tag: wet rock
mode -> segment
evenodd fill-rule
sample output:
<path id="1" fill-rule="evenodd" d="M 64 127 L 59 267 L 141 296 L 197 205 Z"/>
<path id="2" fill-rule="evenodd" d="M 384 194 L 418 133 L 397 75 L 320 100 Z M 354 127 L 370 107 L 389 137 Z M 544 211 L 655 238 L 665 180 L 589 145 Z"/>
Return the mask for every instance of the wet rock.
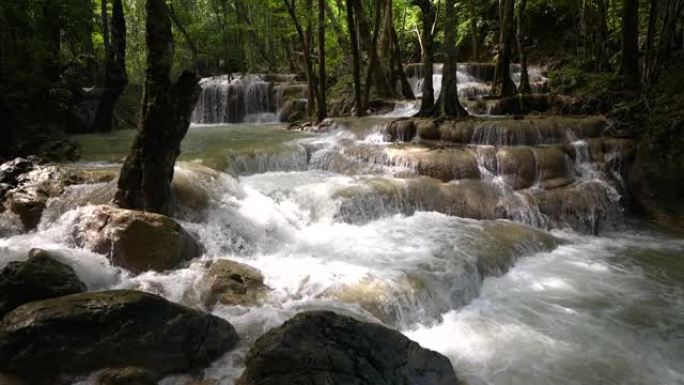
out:
<path id="1" fill-rule="evenodd" d="M 20 218 L 25 230 L 32 230 L 39 224 L 49 198 L 60 196 L 68 185 L 87 183 L 96 183 L 100 181 L 114 179 L 112 173 L 89 171 L 87 169 L 65 168 L 49 165 L 38 165 L 39 161 L 35 159 L 28 159 L 31 164 L 27 171 L 18 174 L 14 173 L 13 179 L 14 183 L 13 188 L 5 192 L 5 206 Z"/>
<path id="2" fill-rule="evenodd" d="M 134 367 L 124 367 L 126 368 L 105 369 L 99 374 L 96 381 L 96 385 L 157 385 L 160 376 L 151 371 L 142 368 Z"/>
<path id="3" fill-rule="evenodd" d="M 476 247 L 478 255 L 477 266 L 482 277 L 503 275 L 512 267 L 518 257 L 541 251 L 551 251 L 563 242 L 547 232 L 522 225 L 504 221 L 489 221 L 482 223 L 483 229 L 482 233 L 484 242 L 480 242 Z"/>
<path id="4" fill-rule="evenodd" d="M 293 122 L 302 120 L 306 119 L 307 115 L 307 101 L 304 99 L 296 99 L 292 100 L 289 100 L 284 104 L 279 113 L 279 122 Z"/>
<path id="5" fill-rule="evenodd" d="M 87 287 L 80 280 L 72 268 L 52 257 L 49 252 L 39 249 L 32 249 L 29 253 L 29 259 L 24 262 L 10 262 L 5 268 L 0 271 L 0 319 L 6 314 L 17 307 L 29 302 L 84 292 Z"/>
<path id="6" fill-rule="evenodd" d="M 356 282 L 343 284 L 326 290 L 322 297 L 331 298 L 352 305 L 357 305 L 385 324 L 390 325 L 398 322 L 402 314 L 401 304 L 413 298 L 423 298 L 427 292 L 424 282 L 415 274 L 406 274 L 396 278 L 391 283 L 376 277 L 367 276 Z"/>
<path id="7" fill-rule="evenodd" d="M 75 161 L 80 159 L 81 155 L 81 148 L 79 143 L 70 138 L 58 136 L 34 135 L 18 145 L 18 153 L 23 154 L 35 154 L 48 161 Z"/>
<path id="8" fill-rule="evenodd" d="M 537 177 L 542 188 L 551 189 L 565 186 L 574 182 L 574 169 L 568 157 L 559 149 L 555 147 L 547 147 L 543 148 L 534 148 L 534 154 L 536 161 L 538 173 Z"/>
<path id="9" fill-rule="evenodd" d="M 149 270 L 161 271 L 173 268 L 183 262 L 201 256 L 202 248 L 196 239 L 174 220 L 163 215 L 139 211 L 122 209 L 109 206 L 98 206 L 91 212 L 87 213 L 77 220 L 74 237 L 77 244 L 98 253 L 105 254 L 109 257 L 113 265 L 122 267 L 134 273 L 139 273 Z"/>
<path id="10" fill-rule="evenodd" d="M 19 157 L 0 165 L 0 183 L 12 186 L 17 186 L 19 176 L 33 170 L 39 160 L 36 157 L 24 158 Z"/>
<path id="11" fill-rule="evenodd" d="M 584 138 L 595 138 L 600 136 L 607 123 L 604 119 L 597 117 L 537 117 L 521 119 L 498 119 L 455 121 L 446 121 L 439 124 L 440 139 L 449 142 L 467 144 L 476 144 L 506 146 L 517 145 L 528 145 L 566 143 L 569 137 Z"/>
<path id="12" fill-rule="evenodd" d="M 505 183 L 515 190 L 531 187 L 535 180 L 536 169 L 534 153 L 529 147 L 507 147 L 499 149 L 497 153 L 498 174 L 502 177 Z"/>
<path id="13" fill-rule="evenodd" d="M 431 209 L 448 215 L 479 219 L 494 219 L 499 217 L 497 210 L 499 198 L 497 190 L 492 186 L 480 180 L 465 180 L 456 184 L 452 183 L 444 184 L 440 186 L 439 194 L 432 198 L 430 192 L 423 192 L 424 200 Z"/>
<path id="14" fill-rule="evenodd" d="M 312 385 L 363 384 L 369 385 L 412 384 L 451 385 L 457 384 L 458 380 L 448 359 L 438 353 L 424 349 L 398 332 L 377 324 L 363 322 L 331 312 L 305 312 L 297 315 L 277 328 L 273 329 L 258 339 L 248 354 L 245 371 L 237 383 L 241 385 L 271 385 L 303 383 Z"/>
<path id="15" fill-rule="evenodd" d="M 416 129 L 418 136 L 422 139 L 433 140 L 437 140 L 440 138 L 440 134 L 438 126 L 433 119 L 422 119 L 417 121 L 416 122 Z"/>
<path id="16" fill-rule="evenodd" d="M 616 228 L 622 221 L 622 210 L 620 206 L 619 197 L 613 194 L 606 182 L 595 180 L 579 184 L 535 193 L 534 198 L 537 202 L 540 212 L 553 219 L 555 227 L 569 227 L 577 231 L 593 234 L 606 230 Z"/>
<path id="17" fill-rule="evenodd" d="M 267 289 L 263 282 L 264 278 L 260 271 L 248 265 L 225 259 L 220 259 L 212 262 L 203 280 L 203 286 L 202 300 L 209 309 L 219 303 L 228 306 L 255 306 L 264 295 Z"/>
<path id="18" fill-rule="evenodd" d="M 387 132 L 391 141 L 399 141 L 408 142 L 412 140 L 416 135 L 416 128 L 413 120 L 407 119 L 401 119 L 393 122 L 388 125 Z"/>
<path id="19" fill-rule="evenodd" d="M 480 175 L 476 160 L 472 152 L 461 148 L 453 148 L 431 149 L 423 147 L 407 146 L 408 147 L 391 148 L 387 150 L 390 164 L 397 166 L 409 167 L 415 170 L 419 175 L 423 175 L 435 178 L 445 182 L 458 179 L 479 179 Z"/>
<path id="20" fill-rule="evenodd" d="M 9 193 L 7 198 L 10 211 L 11 211 L 19 217 L 25 229 L 30 230 L 36 228 L 40 221 L 44 209 L 45 209 L 48 198 L 47 193 L 38 186 L 33 186 L 28 188 L 15 190 Z"/>
<path id="21" fill-rule="evenodd" d="M 47 384 L 58 375 L 87 373 L 101 369 L 133 366 L 146 369 L 161 375 L 199 370 L 236 345 L 238 338 L 234 328 L 225 320 L 165 300 L 155 295 L 136 291 L 120 290 L 77 294 L 24 304 L 6 315 L 0 324 L 0 371 L 14 373 L 30 382 Z"/>

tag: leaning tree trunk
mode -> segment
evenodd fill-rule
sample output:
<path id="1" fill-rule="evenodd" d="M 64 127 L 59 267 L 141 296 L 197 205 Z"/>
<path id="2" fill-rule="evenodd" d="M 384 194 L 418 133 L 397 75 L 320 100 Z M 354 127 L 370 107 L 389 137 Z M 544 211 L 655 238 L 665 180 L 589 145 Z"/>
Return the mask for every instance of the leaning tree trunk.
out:
<path id="1" fill-rule="evenodd" d="M 514 0 L 501 0 L 503 4 L 500 14 L 501 25 L 500 29 L 499 50 L 495 73 L 495 79 L 492 87 L 491 94 L 499 97 L 510 96 L 516 93 L 516 88 L 510 76 L 511 50 L 513 30 Z"/>
<path id="2" fill-rule="evenodd" d="M 517 18 L 517 34 L 516 32 L 518 50 L 520 61 L 520 69 L 521 71 L 519 93 L 523 94 L 527 94 L 531 93 L 531 88 L 529 78 L 527 59 L 527 35 L 525 17 L 526 0 L 520 0 Z"/>
<path id="3" fill-rule="evenodd" d="M 191 113 L 200 91 L 198 84 L 199 79 L 194 73 L 184 72 L 174 85 L 169 78 L 173 54 L 173 36 L 171 30 L 171 24 L 165 0 L 146 0 L 146 26 L 147 64 L 142 105 L 142 112 L 137 135 L 121 170 L 114 202 L 120 207 L 169 214 L 172 202 L 171 187 L 175 162 L 180 152 L 180 145 L 187 132 L 190 122 Z"/>
<path id="4" fill-rule="evenodd" d="M 457 81 L 457 56 L 456 35 L 457 19 L 455 5 L 455 0 L 446 0 L 445 5 L 446 9 L 445 18 L 444 43 L 446 56 L 446 60 L 443 73 L 442 88 L 437 103 L 439 115 L 450 117 L 463 117 L 469 115 L 460 103 L 458 96 Z"/>
<path id="5" fill-rule="evenodd" d="M 638 88 L 640 84 L 639 65 L 638 27 L 638 12 L 639 4 L 638 0 L 623 0 L 622 38 L 622 46 L 621 67 L 620 72 L 624 79 L 624 86 L 628 89 L 634 89 Z"/>
<path id="6" fill-rule="evenodd" d="M 431 0 L 412 0 L 412 4 L 418 6 L 421 11 L 423 41 L 422 65 L 424 78 L 422 92 L 421 104 L 418 116 L 428 116 L 432 115 L 434 107 L 433 72 L 433 40 L 432 29 L 436 16 L 435 10 Z"/>
<path id="7" fill-rule="evenodd" d="M 123 92 L 128 82 L 125 59 L 126 41 L 126 28 L 122 0 L 112 0 L 112 6 L 111 29 L 103 24 L 103 31 L 110 30 L 110 36 L 105 47 L 106 51 L 105 70 L 105 88 L 100 101 L 96 114 L 94 124 L 95 130 L 102 132 L 107 132 L 111 131 L 112 123 L 114 112 L 114 108 L 120 96 Z M 107 23 L 106 10 L 106 0 L 103 0 L 103 23 Z"/>
<path id="8" fill-rule="evenodd" d="M 320 122 L 325 119 L 327 114 L 326 97 L 326 81 L 325 58 L 325 0 L 318 0 L 319 16 L 318 34 L 319 52 L 319 79 L 318 84 L 319 84 L 317 117 L 317 121 Z"/>
<path id="9" fill-rule="evenodd" d="M 362 116 L 364 112 L 362 104 L 361 85 L 360 75 L 361 71 L 361 66 L 359 49 L 358 34 L 354 14 L 354 10 L 352 0 L 346 0 L 347 22 L 350 35 L 350 39 L 353 63 L 354 101 L 355 99 L 356 116 Z"/>

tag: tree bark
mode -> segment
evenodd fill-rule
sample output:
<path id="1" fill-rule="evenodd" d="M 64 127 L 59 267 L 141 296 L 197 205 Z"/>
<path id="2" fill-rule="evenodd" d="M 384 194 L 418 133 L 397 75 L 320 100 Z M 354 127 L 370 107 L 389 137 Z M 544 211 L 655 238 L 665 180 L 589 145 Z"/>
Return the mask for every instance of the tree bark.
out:
<path id="1" fill-rule="evenodd" d="M 319 84 L 317 117 L 317 121 L 320 122 L 324 120 L 327 116 L 326 95 L 326 89 L 325 48 L 325 4 L 326 0 L 318 0 L 319 21 L 318 29 L 319 55 L 319 79 L 318 84 Z"/>
<path id="2" fill-rule="evenodd" d="M 364 115 L 363 105 L 361 100 L 362 96 L 360 75 L 361 69 L 361 62 L 359 50 L 358 33 L 357 24 L 355 21 L 354 12 L 354 8 L 352 0 L 346 0 L 347 23 L 350 35 L 351 51 L 352 51 L 353 69 L 354 97 L 355 102 L 356 116 L 358 117 Z"/>
<path id="3" fill-rule="evenodd" d="M 388 12 L 387 16 L 388 20 L 388 26 L 392 51 L 392 61 L 391 65 L 395 66 L 395 70 L 399 80 L 402 94 L 405 99 L 414 99 L 415 96 L 406 76 L 401 58 L 401 49 L 396 31 L 393 24 L 392 7 L 392 1 L 388 1 Z"/>
<path id="4" fill-rule="evenodd" d="M 491 94 L 500 97 L 510 96 L 516 94 L 516 88 L 510 76 L 511 51 L 513 28 L 514 0 L 500 0 L 502 5 L 500 8 L 500 18 L 501 22 L 498 55 L 495 73 L 495 79 L 492 87 Z"/>
<path id="5" fill-rule="evenodd" d="M 660 38 L 658 44 L 658 50 L 652 76 L 652 82 L 657 81 L 662 66 L 670 55 L 671 45 L 675 33 L 677 21 L 684 7 L 684 1 L 680 0 L 669 0 L 666 9 L 666 16 L 664 20 Z"/>
<path id="6" fill-rule="evenodd" d="M 302 45 L 305 65 L 305 73 L 307 78 L 308 92 L 307 112 L 309 116 L 313 116 L 313 112 L 316 105 L 316 99 L 317 83 L 314 72 L 314 66 L 311 56 L 310 31 L 306 32 L 301 25 L 296 14 L 295 0 L 283 0 L 284 5 L 285 5 L 292 20 Z"/>
<path id="7" fill-rule="evenodd" d="M 125 59 L 126 49 L 126 28 L 122 0 L 112 0 L 112 7 L 111 28 L 109 28 L 111 35 L 106 46 L 105 75 L 105 88 L 98 106 L 94 123 L 94 128 L 100 132 L 107 132 L 111 131 L 115 105 L 123 92 L 128 82 Z M 102 7 L 106 15 L 106 5 Z M 108 18 L 103 15 L 103 23 Z"/>
<path id="8" fill-rule="evenodd" d="M 446 10 L 445 14 L 444 45 L 446 60 L 444 67 L 442 85 L 441 91 L 437 101 L 438 111 L 438 115 L 449 117 L 463 117 L 469 115 L 460 103 L 458 96 L 457 81 L 457 53 L 456 38 L 457 18 L 455 6 L 455 0 L 446 0 L 445 4 Z"/>
<path id="9" fill-rule="evenodd" d="M 531 87 L 529 81 L 529 77 L 527 59 L 527 44 L 528 46 L 525 16 L 526 0 L 520 0 L 519 5 L 517 19 L 517 29 L 516 33 L 518 50 L 519 54 L 521 71 L 520 80 L 519 93 L 523 94 L 527 94 L 531 93 Z"/>
<path id="10" fill-rule="evenodd" d="M 649 85 L 652 72 L 653 64 L 653 54 L 657 20 L 657 0 L 650 0 L 649 17 L 646 46 L 646 52 L 642 77 L 643 82 Z"/>
<path id="11" fill-rule="evenodd" d="M 200 91 L 199 78 L 193 73 L 185 71 L 174 85 L 169 78 L 173 54 L 173 36 L 171 30 L 171 22 L 165 0 L 146 0 L 146 28 L 147 62 L 142 105 L 142 113 L 137 134 L 129 153 L 122 167 L 114 200 L 117 205 L 123 208 L 143 210 L 164 214 L 170 214 L 172 205 L 171 182 L 173 178 L 175 161 L 180 153 L 180 145 L 187 132 L 190 122 L 191 113 Z"/>
<path id="12" fill-rule="evenodd" d="M 379 33 L 381 26 L 381 0 L 375 0 L 374 19 L 374 28 L 370 45 L 368 48 L 368 54 L 369 62 L 366 70 L 365 85 L 362 103 L 363 103 L 363 109 L 367 110 L 370 99 L 371 88 L 375 83 L 376 87 L 376 92 L 381 95 L 386 96 L 387 91 L 379 88 L 383 87 L 383 83 L 387 84 L 387 79 L 380 79 L 378 78 L 385 75 L 384 71 L 378 71 L 381 66 L 378 62 L 378 51 L 377 53 Z M 373 77 L 375 74 L 375 80 Z"/>
<path id="13" fill-rule="evenodd" d="M 433 114 L 434 106 L 433 71 L 433 41 L 432 30 L 436 15 L 434 7 L 431 0 L 411 0 L 412 5 L 420 7 L 421 13 L 423 44 L 422 63 L 424 79 L 423 83 L 421 103 L 420 109 L 418 113 L 419 116 L 429 116 Z"/>
<path id="14" fill-rule="evenodd" d="M 169 3 L 168 10 L 169 8 L 169 15 L 173 23 L 179 31 L 183 36 L 190 51 L 194 65 L 198 74 L 201 75 L 204 73 L 204 65 L 200 61 L 199 56 L 199 52 L 196 44 L 190 35 L 182 22 L 175 11 L 173 3 Z"/>
<path id="15" fill-rule="evenodd" d="M 621 67 L 620 73 L 624 78 L 624 86 L 628 89 L 636 89 L 640 86 L 639 65 L 638 28 L 638 12 L 639 4 L 638 0 L 623 0 L 622 35 L 622 44 Z"/>

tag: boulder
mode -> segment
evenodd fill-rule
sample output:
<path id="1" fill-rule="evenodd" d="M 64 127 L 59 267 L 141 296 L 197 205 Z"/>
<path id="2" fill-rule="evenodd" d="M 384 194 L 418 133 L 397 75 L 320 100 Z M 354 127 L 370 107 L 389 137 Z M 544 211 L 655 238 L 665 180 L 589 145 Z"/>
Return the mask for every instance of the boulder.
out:
<path id="1" fill-rule="evenodd" d="M 105 369 L 99 374 L 96 381 L 96 385 L 157 385 L 159 378 L 159 376 L 155 373 L 145 369 L 136 367 L 126 367 L 124 368 Z"/>
<path id="2" fill-rule="evenodd" d="M 304 99 L 295 99 L 285 102 L 279 113 L 279 122 L 293 122 L 302 120 L 307 117 L 307 101 Z"/>
<path id="3" fill-rule="evenodd" d="M 474 154 L 466 149 L 462 148 L 444 148 L 430 149 L 425 147 L 411 146 L 403 146 L 398 148 L 389 148 L 387 151 L 389 163 L 396 166 L 408 167 L 414 170 L 417 174 L 431 177 L 445 182 L 458 179 L 480 179 L 480 173 Z"/>
<path id="4" fill-rule="evenodd" d="M 176 267 L 181 263 L 200 256 L 202 252 L 202 247 L 195 238 L 173 219 L 159 214 L 118 208 L 102 205 L 78 218 L 75 228 L 75 240 L 77 245 L 87 248 L 94 252 L 107 255 L 114 265 L 122 267 L 134 273 L 139 273 L 150 270 L 163 271 Z"/>
<path id="5" fill-rule="evenodd" d="M 218 303 L 229 306 L 253 306 L 257 304 L 260 298 L 264 296 L 267 289 L 263 282 L 264 278 L 260 271 L 248 265 L 225 259 L 220 259 L 212 262 L 203 280 L 203 289 L 201 294 L 203 301 L 208 308 L 211 308 Z"/>
<path id="6" fill-rule="evenodd" d="M 36 165 L 38 159 L 34 157 L 24 158 L 19 158 L 0 164 L 0 183 L 15 186 L 17 185 L 19 176 L 32 170 Z"/>
<path id="7" fill-rule="evenodd" d="M 39 249 L 32 249 L 29 253 L 29 259 L 24 262 L 11 262 L 0 271 L 0 318 L 17 307 L 29 302 L 84 292 L 86 288 L 85 284 L 81 282 L 71 267 L 55 259 L 46 251 Z"/>
<path id="8" fill-rule="evenodd" d="M 36 228 L 39 223 L 49 198 L 47 192 L 40 186 L 31 186 L 24 188 L 18 188 L 7 193 L 7 204 L 10 210 L 19 217 L 25 230 L 31 230 Z"/>
<path id="9" fill-rule="evenodd" d="M 277 328 L 271 330 L 257 340 L 247 356 L 246 369 L 236 384 L 243 385 L 288 385 L 292 384 L 327 385 L 355 384 L 360 385 L 392 385 L 407 384 L 454 385 L 459 382 L 447 357 L 421 347 L 398 332 L 377 324 L 363 322 L 328 311 L 300 313 Z"/>
<path id="10" fill-rule="evenodd" d="M 507 147 L 499 149 L 497 153 L 498 174 L 502 177 L 505 183 L 515 190 L 531 187 L 535 180 L 536 172 L 536 167 L 534 153 L 529 147 L 519 147 Z"/>
<path id="11" fill-rule="evenodd" d="M 437 125 L 433 119 L 421 119 L 417 120 L 415 124 L 418 136 L 422 139 L 433 140 L 440 140 L 440 133 Z"/>
<path id="12" fill-rule="evenodd" d="M 539 182 L 542 188 L 551 189 L 565 186 L 574 182 L 574 169 L 570 160 L 563 151 L 556 147 L 534 148 L 534 153 L 537 166 Z"/>
<path id="13" fill-rule="evenodd" d="M 399 119 L 389 124 L 387 131 L 391 141 L 399 141 L 408 142 L 412 140 L 416 135 L 416 127 L 413 120 L 407 119 Z"/>
<path id="14" fill-rule="evenodd" d="M 0 323 L 0 372 L 15 373 L 31 383 L 52 384 L 58 376 L 83 374 L 106 368 L 119 368 L 133 366 L 152 371 L 161 375 L 191 371 L 203 368 L 236 345 L 238 337 L 232 325 L 223 319 L 167 301 L 161 297 L 137 291 L 116 290 L 111 291 L 83 293 L 28 303 L 8 313 Z"/>
<path id="15" fill-rule="evenodd" d="M 49 165 L 39 165 L 39 160 L 30 157 L 26 160 L 19 158 L 7 163 L 18 163 L 22 167 L 16 166 L 10 169 L 5 177 L 10 183 L 11 188 L 7 188 L 4 194 L 6 201 L 4 205 L 19 217 L 25 230 L 29 231 L 37 227 L 41 219 L 49 198 L 60 196 L 68 185 L 87 183 L 96 183 L 113 179 L 112 173 L 97 172 L 74 168 L 65 168 Z"/>

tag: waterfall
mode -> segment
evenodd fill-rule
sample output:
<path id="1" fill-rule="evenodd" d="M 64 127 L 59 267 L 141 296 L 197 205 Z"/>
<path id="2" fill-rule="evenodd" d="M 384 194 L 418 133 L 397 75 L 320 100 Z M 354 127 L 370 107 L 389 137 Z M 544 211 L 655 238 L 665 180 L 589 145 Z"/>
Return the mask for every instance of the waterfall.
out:
<path id="1" fill-rule="evenodd" d="M 240 74 L 236 75 L 221 75 L 201 79 L 200 84 L 202 90 L 192 115 L 192 122 L 203 124 L 232 123 L 261 123 L 278 122 L 278 111 L 292 95 L 292 88 L 296 89 L 298 93 L 306 94 L 306 87 L 295 81 L 295 76 L 286 74 L 268 74 L 264 75 L 250 74 Z"/>

